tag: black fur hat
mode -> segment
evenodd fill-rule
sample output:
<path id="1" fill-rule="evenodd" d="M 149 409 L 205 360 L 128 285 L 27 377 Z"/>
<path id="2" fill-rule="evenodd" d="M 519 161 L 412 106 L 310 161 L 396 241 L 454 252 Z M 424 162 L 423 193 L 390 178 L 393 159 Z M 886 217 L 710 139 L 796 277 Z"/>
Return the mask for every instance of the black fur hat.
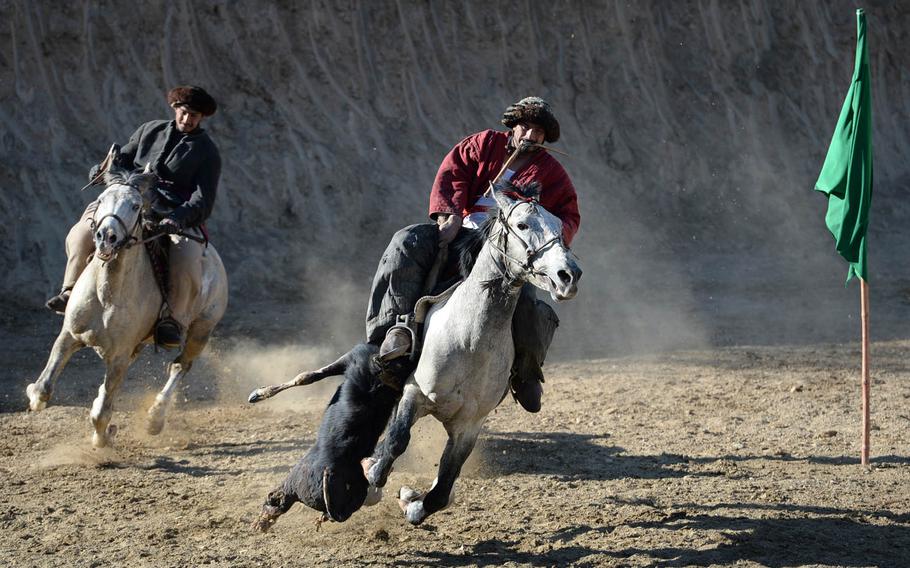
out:
<path id="1" fill-rule="evenodd" d="M 549 143 L 555 142 L 559 139 L 560 133 L 559 123 L 552 112 L 550 105 L 543 98 L 533 96 L 524 98 L 508 107 L 505 111 L 501 123 L 507 127 L 511 128 L 523 121 L 536 123 L 543 127 L 545 132 L 545 141 Z"/>
<path id="2" fill-rule="evenodd" d="M 186 85 L 176 87 L 170 90 L 167 95 L 167 101 L 170 107 L 185 106 L 207 117 L 213 115 L 217 109 L 217 103 L 205 90 L 198 86 Z"/>

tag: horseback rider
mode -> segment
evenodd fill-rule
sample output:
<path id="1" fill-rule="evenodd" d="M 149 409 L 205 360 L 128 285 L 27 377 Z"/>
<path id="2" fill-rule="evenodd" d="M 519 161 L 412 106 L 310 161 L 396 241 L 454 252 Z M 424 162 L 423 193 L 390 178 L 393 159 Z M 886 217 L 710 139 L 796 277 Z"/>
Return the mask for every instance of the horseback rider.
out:
<path id="1" fill-rule="evenodd" d="M 158 219 L 156 231 L 174 235 L 181 232 L 205 238 L 203 224 L 212 212 L 221 170 L 221 161 L 218 149 L 201 125 L 204 118 L 213 115 L 217 109 L 216 101 L 202 88 L 188 85 L 173 88 L 167 94 L 167 102 L 174 112 L 174 119 L 147 122 L 139 127 L 120 151 L 116 164 L 128 170 L 141 169 L 148 164 L 159 180 L 150 196 L 150 209 Z M 156 325 L 155 335 L 157 344 L 167 348 L 179 347 L 184 329 L 188 325 L 191 303 L 201 289 L 203 244 L 187 238 L 173 238 L 169 253 L 169 288 L 165 310 Z M 92 219 L 98 204 L 93 202 L 88 205 L 79 221 L 71 228 L 66 239 L 67 263 L 61 292 L 47 301 L 46 306 L 55 312 L 64 313 L 73 287 L 94 251 L 92 235 Z M 96 182 L 102 172 L 102 165 L 95 165 L 89 173 L 90 183 Z"/>
<path id="2" fill-rule="evenodd" d="M 453 241 L 460 231 L 479 228 L 487 216 L 486 209 L 496 203 L 484 193 L 497 176 L 519 186 L 540 183 L 540 204 L 563 221 L 563 239 L 568 246 L 578 229 L 580 220 L 575 189 L 563 167 L 543 146 L 544 142 L 555 143 L 560 135 L 560 127 L 548 103 L 539 97 L 526 97 L 505 109 L 501 122 L 509 131 L 485 130 L 465 138 L 448 153 L 440 166 L 431 190 L 429 215 L 436 223 L 412 225 L 396 232 L 383 255 L 373 281 L 366 319 L 367 342 L 380 345 L 380 358 L 387 362 L 411 353 L 411 335 L 400 327 L 393 327 L 398 315 L 410 313 L 421 296 L 426 295 L 425 281 L 432 270 L 438 251 Z M 515 344 L 515 358 L 510 377 L 510 390 L 522 407 L 532 413 L 540 410 L 543 376 L 541 367 L 558 321 L 550 306 L 536 299 L 533 287 L 529 285 L 523 288 L 513 320 L 513 337 Z"/>

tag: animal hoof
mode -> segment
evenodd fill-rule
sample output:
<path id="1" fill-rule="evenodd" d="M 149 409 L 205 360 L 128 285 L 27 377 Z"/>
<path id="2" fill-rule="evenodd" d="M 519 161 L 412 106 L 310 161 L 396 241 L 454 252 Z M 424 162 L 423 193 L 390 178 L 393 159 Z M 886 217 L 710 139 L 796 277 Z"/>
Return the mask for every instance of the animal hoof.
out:
<path id="1" fill-rule="evenodd" d="M 371 486 L 368 487 L 366 497 L 364 501 L 364 506 L 373 506 L 377 504 L 381 501 L 383 492 L 382 488 Z"/>
<path id="2" fill-rule="evenodd" d="M 156 435 L 160 434 L 163 429 L 164 425 L 164 420 L 158 417 L 150 417 L 150 418 L 146 425 L 146 432 L 150 435 L 156 436 Z"/>
<path id="3" fill-rule="evenodd" d="M 47 406 L 47 401 L 41 399 L 40 395 L 37 391 L 37 385 L 34 383 L 30 383 L 26 389 L 26 393 L 29 399 L 29 410 L 35 412 L 43 410 Z"/>
<path id="4" fill-rule="evenodd" d="M 256 403 L 267 398 L 263 394 L 263 392 L 266 387 L 261 387 L 253 391 L 252 391 L 248 397 L 248 403 Z"/>
<path id="5" fill-rule="evenodd" d="M 270 529 L 277 519 L 264 514 L 261 514 L 251 525 L 252 529 L 258 532 L 267 533 Z"/>
<path id="6" fill-rule="evenodd" d="M 428 515 L 425 511 L 423 501 L 414 501 L 408 504 L 408 505 L 404 512 L 407 521 L 413 525 L 418 525 L 422 523 Z"/>
<path id="7" fill-rule="evenodd" d="M 118 427 L 110 423 L 103 434 L 99 434 L 97 431 L 93 434 L 92 443 L 95 448 L 103 448 L 111 445 L 118 431 Z"/>
<path id="8" fill-rule="evenodd" d="M 422 498 L 422 496 L 419 492 L 407 486 L 402 486 L 399 491 L 398 500 L 401 510 L 407 514 L 408 508 L 412 503 Z"/>

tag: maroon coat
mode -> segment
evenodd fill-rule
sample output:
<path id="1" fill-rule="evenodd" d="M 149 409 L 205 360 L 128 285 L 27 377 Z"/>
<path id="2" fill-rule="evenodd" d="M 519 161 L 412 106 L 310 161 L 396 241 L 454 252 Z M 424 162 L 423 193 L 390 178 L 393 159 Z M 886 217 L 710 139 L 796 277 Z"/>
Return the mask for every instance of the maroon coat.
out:
<path id="1" fill-rule="evenodd" d="M 486 208 L 475 206 L 476 201 L 481 197 L 508 157 L 507 145 L 510 137 L 510 132 L 486 130 L 463 139 L 446 155 L 439 169 L 431 191 L 429 213 L 433 219 L 438 213 L 455 214 L 463 216 Z M 522 185 L 535 181 L 541 183 L 540 204 L 563 221 L 563 235 L 566 245 L 570 244 L 580 224 L 576 193 L 573 185 L 561 164 L 546 151 L 537 151 L 525 166 L 512 177 L 511 182 Z"/>

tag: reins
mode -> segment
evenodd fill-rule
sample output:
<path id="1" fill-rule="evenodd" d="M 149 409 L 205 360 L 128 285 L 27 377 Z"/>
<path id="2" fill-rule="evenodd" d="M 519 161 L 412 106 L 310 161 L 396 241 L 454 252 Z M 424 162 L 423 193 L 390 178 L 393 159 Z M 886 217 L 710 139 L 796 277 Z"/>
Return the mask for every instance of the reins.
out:
<path id="1" fill-rule="evenodd" d="M 156 233 L 141 239 L 134 234 L 138 226 L 140 226 L 142 221 L 142 215 L 138 214 L 132 229 L 128 229 L 121 217 L 114 213 L 108 213 L 99 220 L 95 220 L 94 213 L 91 222 L 91 230 L 94 233 L 96 227 L 107 218 L 113 218 L 123 229 L 127 233 L 128 237 L 113 247 L 114 252 L 150 242 L 166 235 L 171 234 L 164 231 Z M 203 244 L 207 243 L 205 239 L 181 231 L 177 231 L 176 235 Z"/>

